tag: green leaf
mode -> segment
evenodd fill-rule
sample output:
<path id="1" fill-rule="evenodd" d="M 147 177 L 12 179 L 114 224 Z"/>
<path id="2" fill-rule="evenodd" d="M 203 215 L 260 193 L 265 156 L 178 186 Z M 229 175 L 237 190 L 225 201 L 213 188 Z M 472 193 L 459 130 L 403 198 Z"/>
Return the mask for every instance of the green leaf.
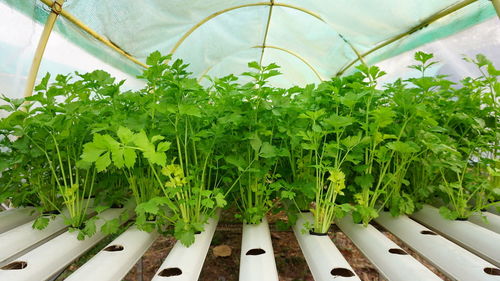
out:
<path id="1" fill-rule="evenodd" d="M 355 177 L 355 183 L 357 184 L 364 189 L 367 189 L 371 187 L 374 181 L 374 179 L 372 175 L 370 174 L 366 174 L 364 175 Z"/>
<path id="2" fill-rule="evenodd" d="M 117 233 L 120 228 L 120 222 L 118 218 L 110 220 L 109 220 L 104 223 L 101 228 L 101 232 L 108 235 L 112 234 Z"/>
<path id="3" fill-rule="evenodd" d="M 127 144 L 132 141 L 134 133 L 129 129 L 125 127 L 122 126 L 121 125 L 117 131 L 117 134 L 119 138 L 122 143 Z"/>
<path id="4" fill-rule="evenodd" d="M 439 208 L 439 212 L 441 215 L 443 217 L 450 220 L 454 220 L 458 218 L 458 213 L 455 211 L 453 211 L 448 208 L 444 206 L 443 206 Z"/>
<path id="5" fill-rule="evenodd" d="M 114 165 L 118 168 L 122 168 L 124 165 L 125 164 L 124 159 L 124 153 L 123 149 L 118 149 L 120 150 L 113 151 L 113 153 L 111 154 Z"/>
<path id="6" fill-rule="evenodd" d="M 96 144 L 91 142 L 84 145 L 84 150 L 81 156 L 81 159 L 87 162 L 92 163 L 98 160 L 101 155 L 102 154 L 107 150 Z"/>
<path id="7" fill-rule="evenodd" d="M 179 113 L 182 115 L 187 115 L 192 116 L 201 117 L 201 112 L 199 108 L 197 106 L 188 104 L 181 104 L 177 107 L 179 108 Z"/>
<path id="8" fill-rule="evenodd" d="M 256 134 L 254 137 L 250 138 L 250 144 L 254 151 L 259 152 L 260 149 L 262 145 L 262 141 L 260 139 Z"/>
<path id="9" fill-rule="evenodd" d="M 137 213 L 147 213 L 156 215 L 159 211 L 159 207 L 156 200 L 150 200 L 147 202 L 142 203 L 138 205 L 137 205 L 135 209 Z"/>
<path id="10" fill-rule="evenodd" d="M 136 160 L 137 155 L 136 154 L 135 150 L 126 148 L 128 149 L 124 149 L 123 153 L 124 159 L 124 163 L 127 168 L 131 168 L 134 167 Z"/>
<path id="11" fill-rule="evenodd" d="M 95 211 L 99 214 L 106 210 L 110 208 L 110 206 L 99 205 L 99 206 L 94 207 L 94 211 Z"/>
<path id="12" fill-rule="evenodd" d="M 355 120 L 354 118 L 346 116 L 339 116 L 335 114 L 326 119 L 325 122 L 327 124 L 335 128 L 347 127 L 348 126 L 352 124 Z"/>
<path id="13" fill-rule="evenodd" d="M 35 229 L 41 230 L 45 229 L 48 225 L 50 220 L 49 218 L 44 216 L 39 216 L 41 217 L 36 218 L 32 226 Z"/>
<path id="14" fill-rule="evenodd" d="M 166 138 L 160 135 L 156 135 L 151 138 L 151 143 L 154 143 L 161 140 L 165 139 Z"/>
<path id="15" fill-rule="evenodd" d="M 162 142 L 157 145 L 157 151 L 161 152 L 165 152 L 170 149 L 171 143 L 172 142 Z"/>
<path id="16" fill-rule="evenodd" d="M 160 52 L 158 51 L 154 51 L 148 56 L 146 60 L 146 64 L 152 66 L 160 63 L 164 60 Z"/>
<path id="17" fill-rule="evenodd" d="M 216 205 L 217 207 L 221 208 L 226 206 L 227 202 L 225 199 L 224 195 L 220 192 L 215 195 Z"/>
<path id="18" fill-rule="evenodd" d="M 98 172 L 102 172 L 103 171 L 111 164 L 110 153 L 108 152 L 106 152 L 98 158 L 95 162 L 96 168 Z"/>
<path id="19" fill-rule="evenodd" d="M 391 142 L 386 145 L 389 149 L 402 153 L 415 153 L 419 151 L 419 149 L 418 145 L 412 142 L 408 142 L 394 141 L 396 142 Z"/>
<path id="20" fill-rule="evenodd" d="M 259 155 L 260 156 L 264 158 L 268 158 L 275 157 L 277 156 L 277 152 L 276 147 L 267 142 L 264 142 L 262 145 Z"/>
<path id="21" fill-rule="evenodd" d="M 193 244 L 195 240 L 194 231 L 191 227 L 182 220 L 180 220 L 175 223 L 174 232 L 174 237 L 181 242 L 184 246 L 188 247 Z"/>

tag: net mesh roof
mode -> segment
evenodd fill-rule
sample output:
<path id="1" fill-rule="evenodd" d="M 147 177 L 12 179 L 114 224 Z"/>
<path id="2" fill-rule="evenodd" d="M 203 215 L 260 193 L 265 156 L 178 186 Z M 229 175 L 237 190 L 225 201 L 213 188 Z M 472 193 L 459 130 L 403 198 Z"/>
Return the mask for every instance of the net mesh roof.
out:
<path id="1" fill-rule="evenodd" d="M 256 2 L 236 0 L 186 1 L 175 0 L 167 1 L 154 0 L 146 1 L 121 0 L 117 1 L 77 0 L 66 0 L 63 7 L 67 12 L 124 51 L 144 63 L 148 54 L 156 50 L 165 54 L 172 53 L 174 58 L 181 58 L 189 64 L 193 75 L 201 79 L 204 75 L 219 76 L 246 71 L 248 62 L 255 61 L 265 64 L 276 63 L 281 66 L 282 75 L 275 78 L 272 82 L 275 86 L 303 85 L 317 82 L 342 73 L 350 73 L 362 54 L 367 63 L 375 63 L 468 28 L 496 16 L 495 9 L 489 0 L 464 1 L 450 0 L 420 0 L 416 1 L 384 0 L 371 1 L 363 0 L 288 0 Z M 66 38 L 105 62 L 135 77 L 143 68 L 97 40 L 64 17 L 58 17 L 55 30 Z M 51 10 L 47 5 L 37 0 L 0 0 L 35 20 L 44 23 Z M 384 46 L 394 38 L 399 39 Z"/>

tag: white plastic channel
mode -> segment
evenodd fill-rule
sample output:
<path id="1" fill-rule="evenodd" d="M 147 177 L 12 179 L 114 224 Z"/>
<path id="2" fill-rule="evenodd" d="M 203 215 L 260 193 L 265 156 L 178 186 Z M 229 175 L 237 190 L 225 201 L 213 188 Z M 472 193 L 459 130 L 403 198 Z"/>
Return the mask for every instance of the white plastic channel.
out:
<path id="1" fill-rule="evenodd" d="M 473 214 L 470 218 L 469 216 L 468 221 L 483 227 L 500 234 L 500 216 L 488 212 L 484 212 L 481 214 Z M 484 221 L 483 216 L 486 217 L 487 222 Z"/>
<path id="2" fill-rule="evenodd" d="M 205 258 L 218 222 L 218 215 L 217 218 L 211 218 L 205 226 L 205 230 L 199 234 L 195 234 L 195 242 L 189 247 L 185 246 L 178 241 L 176 243 L 165 260 L 156 273 L 152 281 L 189 281 L 198 280 Z"/>
<path id="3" fill-rule="evenodd" d="M 354 271 L 328 236 L 324 236 L 312 235 L 307 232 L 303 234 L 304 225 L 306 222 L 313 223 L 313 216 L 309 213 L 302 213 L 299 217 L 293 228 L 294 234 L 297 239 L 315 281 L 322 281 L 343 280 L 348 281 L 361 280 L 354 272 Z"/>
<path id="4" fill-rule="evenodd" d="M 388 238 L 371 225 L 365 227 L 360 224 L 353 224 L 351 216 L 347 216 L 342 219 L 338 220 L 337 224 L 342 231 L 347 235 L 360 250 L 372 263 L 383 277 L 388 280 L 392 280 L 419 281 L 424 280 L 428 281 L 433 280 L 443 280 L 427 268 L 416 260 Z"/>
<path id="5" fill-rule="evenodd" d="M 74 260 L 103 239 L 106 235 L 100 232 L 95 233 L 92 237 L 88 237 L 84 240 L 77 240 L 77 232 L 65 232 L 33 250 L 19 257 L 14 261 L 1 268 L 0 269 L 0 280 L 21 281 L 46 280 L 63 269 Z M 98 215 L 100 219 L 96 221 L 96 226 L 99 230 L 106 220 L 110 220 L 119 216 L 124 209 L 109 209 Z"/>
<path id="6" fill-rule="evenodd" d="M 64 215 L 57 215 L 54 219 L 50 221 L 47 227 L 43 230 L 33 229 L 33 221 L 28 222 L 9 231 L 0 234 L 0 266 L 4 265 L 9 258 L 22 251 L 38 244 L 57 235 L 67 227 L 64 222 Z"/>
<path id="7" fill-rule="evenodd" d="M 262 222 L 257 225 L 247 224 L 243 224 L 242 241 L 240 260 L 240 264 L 239 281 L 253 281 L 257 280 L 262 281 L 279 281 L 269 228 L 267 220 L 264 218 Z"/>
<path id="8" fill-rule="evenodd" d="M 428 205 L 424 205 L 422 209 L 414 213 L 411 217 L 430 228 L 440 233 L 444 236 L 478 255 L 497 266 L 500 266 L 500 234 L 494 232 L 470 222 L 466 221 L 453 221 L 443 218 L 439 213 L 438 209 Z"/>
<path id="9" fill-rule="evenodd" d="M 492 271 L 487 268 L 495 268 L 495 266 L 473 254 L 416 222 L 406 216 L 400 216 L 395 218 L 387 212 L 382 212 L 375 221 L 399 238 L 449 277 L 454 280 L 464 281 L 477 280 L 491 281 L 498 280 L 498 276 L 487 274 Z"/>
<path id="10" fill-rule="evenodd" d="M 19 208 L 7 210 L 0 213 L 0 233 L 2 233 L 32 220 L 37 215 L 34 208 L 30 207 L 24 208 Z"/>
<path id="11" fill-rule="evenodd" d="M 137 229 L 136 226 L 133 226 L 122 234 L 76 271 L 67 278 L 66 281 L 113 281 L 122 280 L 129 271 L 136 263 L 151 245 L 158 236 L 157 232 L 148 233 Z"/>

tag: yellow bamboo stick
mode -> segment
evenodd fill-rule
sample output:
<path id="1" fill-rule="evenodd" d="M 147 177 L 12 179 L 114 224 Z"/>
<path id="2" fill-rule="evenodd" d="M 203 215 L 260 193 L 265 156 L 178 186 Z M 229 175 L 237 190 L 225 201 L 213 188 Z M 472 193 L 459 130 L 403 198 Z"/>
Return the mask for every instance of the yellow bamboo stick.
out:
<path id="1" fill-rule="evenodd" d="M 297 10 L 310 15 L 322 21 L 324 20 L 317 14 L 313 12 L 303 8 L 287 4 L 270 2 L 256 2 L 258 3 L 253 3 L 240 5 L 224 9 L 208 16 L 200 21 L 187 31 L 176 43 L 170 52 L 170 54 L 174 54 L 179 47 L 185 40 L 188 37 L 197 29 L 204 24 L 214 18 L 222 14 L 238 9 L 250 7 L 263 6 L 279 6 Z"/>
<path id="2" fill-rule="evenodd" d="M 52 30 L 56 20 L 61 11 L 64 0 L 57 0 L 51 4 L 51 12 L 48 17 L 46 22 L 37 47 L 27 79 L 26 86 L 24 93 L 24 97 L 28 97 L 32 95 L 34 86 L 39 68 L 46 46 Z"/>
<path id="3" fill-rule="evenodd" d="M 492 3 L 496 11 L 497 15 L 499 18 L 500 20 L 500 0 L 492 0 Z"/>
<path id="4" fill-rule="evenodd" d="M 141 62 L 134 57 L 129 54 L 112 42 L 102 36 L 86 25 L 67 11 L 62 8 L 60 14 L 65 18 L 96 39 L 117 52 L 131 61 L 147 69 L 147 65 Z M 54 1 L 50 0 L 39 0 L 48 6 L 52 5 Z"/>
<path id="5" fill-rule="evenodd" d="M 324 81 L 324 80 L 316 69 L 304 58 L 297 53 L 287 49 L 281 47 L 268 45 L 264 46 L 260 46 L 262 45 L 258 46 L 254 46 L 253 48 L 269 48 L 279 50 L 287 53 L 299 59 L 311 69 L 320 81 Z"/>
<path id="6" fill-rule="evenodd" d="M 364 53 L 347 65 L 340 70 L 337 74 L 337 76 L 342 75 L 345 71 L 351 67 L 360 60 L 360 57 L 364 58 L 368 55 L 390 44 L 411 34 L 448 15 L 469 5 L 477 1 L 478 0 L 466 0 L 449 7 L 432 15 L 426 19 L 416 26 L 405 32 L 395 36 L 381 43 L 375 47 Z M 492 0 L 495 1 L 499 0 Z"/>

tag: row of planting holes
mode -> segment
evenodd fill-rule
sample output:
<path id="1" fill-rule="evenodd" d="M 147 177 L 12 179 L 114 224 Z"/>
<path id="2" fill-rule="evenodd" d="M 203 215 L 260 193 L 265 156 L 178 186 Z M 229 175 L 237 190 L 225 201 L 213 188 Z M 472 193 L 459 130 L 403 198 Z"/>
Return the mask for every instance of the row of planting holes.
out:
<path id="1" fill-rule="evenodd" d="M 158 275 L 162 277 L 167 277 L 178 276 L 182 274 L 182 269 L 175 267 L 173 268 L 167 268 L 160 271 Z M 346 268 L 335 268 L 330 271 L 332 276 L 351 277 L 356 275 L 350 270 Z M 24 261 L 16 261 L 11 263 L 10 263 L 1 268 L 3 270 L 20 270 L 25 268 L 29 265 Z M 247 251 L 246 255 L 255 256 L 264 254 L 265 250 L 258 248 L 254 248 Z M 500 269 L 496 268 L 484 268 L 483 271 L 487 274 L 491 275 L 500 276 Z M 125 248 L 120 245 L 112 245 L 105 248 L 104 251 L 115 252 L 121 251 Z M 392 254 L 403 255 L 408 255 L 405 251 L 399 248 L 392 248 L 387 251 Z M 438 235 L 431 231 L 427 230 L 422 230 L 420 233 L 424 235 Z"/>

